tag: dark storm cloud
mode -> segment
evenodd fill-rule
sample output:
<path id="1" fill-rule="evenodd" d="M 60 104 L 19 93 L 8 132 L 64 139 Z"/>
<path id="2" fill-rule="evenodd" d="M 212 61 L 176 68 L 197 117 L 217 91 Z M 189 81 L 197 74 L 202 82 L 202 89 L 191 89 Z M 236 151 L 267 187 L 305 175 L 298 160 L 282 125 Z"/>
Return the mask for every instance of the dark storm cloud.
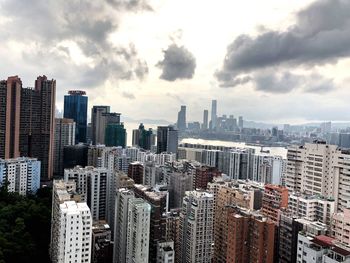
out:
<path id="1" fill-rule="evenodd" d="M 271 72 L 260 72 L 255 75 L 254 81 L 256 90 L 262 91 L 268 93 L 279 93 L 281 94 L 290 92 L 290 91 L 298 89 L 305 92 L 319 94 L 328 92 L 333 90 L 336 88 L 334 83 L 332 79 L 328 79 L 324 78 L 320 75 L 316 74 L 308 75 L 302 75 L 292 74 L 288 72 L 284 72 L 279 74 L 275 74 Z"/>
<path id="2" fill-rule="evenodd" d="M 248 35 L 240 35 L 228 46 L 226 55 L 221 69 L 215 74 L 221 85 L 225 87 L 235 85 L 230 85 L 238 76 L 271 67 L 311 67 L 328 63 L 336 63 L 339 59 L 350 56 L 350 1 L 344 0 L 322 0 L 314 3 L 297 13 L 297 17 L 296 24 L 290 27 L 285 31 L 268 31 L 261 33 L 255 37 Z"/>
<path id="3" fill-rule="evenodd" d="M 89 82 L 89 86 L 97 85 L 108 79 L 143 79 L 148 72 L 148 68 L 146 62 L 139 58 L 135 46 L 116 46 L 108 40 L 109 35 L 118 30 L 119 20 L 123 13 L 144 10 L 149 10 L 147 2 L 142 0 L 115 0 L 103 1 L 71 0 L 67 1 L 59 0 L 6 0 L 0 3 L 0 16 L 7 19 L 0 33 L 4 39 L 26 42 L 32 47 L 23 51 L 23 58 L 33 66 L 40 64 L 44 67 L 45 73 L 56 77 L 61 71 L 61 76 L 65 78 L 63 70 L 67 76 L 72 74 L 77 79 L 82 79 L 82 86 Z M 69 48 L 64 43 L 75 43 L 90 61 L 89 65 L 83 64 L 76 65 L 70 58 Z"/>
<path id="4" fill-rule="evenodd" d="M 192 53 L 183 46 L 179 46 L 175 44 L 171 44 L 167 49 L 163 51 L 164 55 L 163 60 L 157 63 L 157 67 L 162 68 L 162 73 L 160 78 L 169 81 L 174 81 L 178 79 L 191 79 L 194 74 L 196 66 L 196 60 Z"/>

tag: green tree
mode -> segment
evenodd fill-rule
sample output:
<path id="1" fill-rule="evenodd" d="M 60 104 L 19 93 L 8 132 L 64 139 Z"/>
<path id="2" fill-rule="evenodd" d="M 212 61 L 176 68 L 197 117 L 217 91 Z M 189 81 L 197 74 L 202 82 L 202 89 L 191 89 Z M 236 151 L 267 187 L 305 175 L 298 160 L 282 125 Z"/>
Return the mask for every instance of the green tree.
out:
<path id="1" fill-rule="evenodd" d="M 20 195 L 16 193 L 10 193 L 6 191 L 7 187 L 3 185 L 0 189 L 0 263 L 15 262 L 21 263 L 30 262 L 50 262 L 48 254 L 50 235 L 51 207 L 51 189 L 47 188 L 40 189 L 35 195 L 30 195 L 26 197 Z"/>

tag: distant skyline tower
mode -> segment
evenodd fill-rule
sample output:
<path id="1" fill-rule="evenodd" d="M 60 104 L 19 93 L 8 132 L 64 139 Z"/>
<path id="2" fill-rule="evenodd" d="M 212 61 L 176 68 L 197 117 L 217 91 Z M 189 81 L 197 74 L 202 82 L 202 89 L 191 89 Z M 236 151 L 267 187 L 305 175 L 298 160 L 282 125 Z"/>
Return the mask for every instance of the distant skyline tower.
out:
<path id="1" fill-rule="evenodd" d="M 186 106 L 184 105 L 182 105 L 180 111 L 178 113 L 177 128 L 181 131 L 187 130 L 186 129 Z"/>
<path id="2" fill-rule="evenodd" d="M 217 100 L 212 100 L 211 118 L 211 129 L 215 129 L 216 128 L 217 116 Z"/>
<path id="3" fill-rule="evenodd" d="M 105 129 L 105 143 L 103 143 L 107 146 L 120 146 L 124 148 L 126 147 L 126 139 L 127 133 L 126 135 L 126 130 L 123 123 L 110 123 L 109 125 L 108 123 Z"/>
<path id="4" fill-rule="evenodd" d="M 64 95 L 64 118 L 73 119 L 76 124 L 75 135 L 75 144 L 80 143 L 78 142 L 86 143 L 87 133 L 87 114 L 88 98 L 85 91 L 77 90 L 68 91 L 68 95 Z"/>
<path id="5" fill-rule="evenodd" d="M 208 110 L 204 110 L 203 115 L 203 120 L 202 129 L 208 129 Z"/>
<path id="6" fill-rule="evenodd" d="M 170 153 L 177 153 L 178 143 L 178 130 L 177 130 L 172 126 L 158 126 L 157 131 L 157 153 L 161 153 L 165 152 Z"/>
<path id="7" fill-rule="evenodd" d="M 242 130 L 243 126 L 243 116 L 239 116 L 238 123 L 239 128 L 241 128 Z"/>
<path id="8" fill-rule="evenodd" d="M 102 114 L 105 113 L 109 113 L 110 111 L 110 106 L 102 106 L 98 105 L 100 106 L 93 106 L 92 109 L 91 115 L 92 143 L 93 145 L 100 144 L 104 144 L 104 142 L 105 126 L 101 123 L 102 121 Z"/>

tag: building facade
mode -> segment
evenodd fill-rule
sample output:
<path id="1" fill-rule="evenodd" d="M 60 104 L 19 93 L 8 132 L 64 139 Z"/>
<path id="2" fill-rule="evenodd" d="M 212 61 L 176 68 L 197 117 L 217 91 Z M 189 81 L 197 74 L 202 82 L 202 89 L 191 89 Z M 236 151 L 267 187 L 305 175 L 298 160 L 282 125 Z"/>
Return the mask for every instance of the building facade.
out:
<path id="1" fill-rule="evenodd" d="M 75 144 L 76 134 L 75 129 L 76 131 L 76 124 L 73 119 L 60 118 L 56 118 L 55 121 L 55 137 L 54 142 L 55 140 L 54 151 L 54 168 L 53 173 L 55 177 L 62 177 L 63 175 L 63 162 L 64 150 L 64 146 L 74 145 Z"/>
<path id="2" fill-rule="evenodd" d="M 21 157 L 11 159 L 5 159 L 7 160 L 0 159 L 0 185 L 8 184 L 7 188 L 9 192 L 16 192 L 22 195 L 26 195 L 28 193 L 36 193 L 40 186 L 40 182 L 41 166 L 40 162 L 35 158 Z"/>
<path id="3" fill-rule="evenodd" d="M 64 96 L 64 118 L 73 119 L 76 124 L 75 135 L 75 140 L 74 144 L 81 143 L 87 143 L 87 116 L 88 98 L 85 91 L 77 90 L 72 90 L 67 93 L 69 94 Z"/>
<path id="4" fill-rule="evenodd" d="M 213 221 L 214 215 L 213 213 L 214 199 L 212 194 L 204 191 L 188 191 L 183 200 L 183 204 L 180 216 L 180 249 L 177 258 L 177 262 L 187 263 L 196 262 L 209 263 L 212 259 L 212 245 L 214 240 L 213 235 Z"/>

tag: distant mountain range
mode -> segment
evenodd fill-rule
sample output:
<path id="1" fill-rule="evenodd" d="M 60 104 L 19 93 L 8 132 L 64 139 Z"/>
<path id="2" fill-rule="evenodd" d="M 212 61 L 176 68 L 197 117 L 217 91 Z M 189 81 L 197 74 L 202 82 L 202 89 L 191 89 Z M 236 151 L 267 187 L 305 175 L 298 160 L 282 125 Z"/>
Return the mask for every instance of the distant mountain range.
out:
<path id="1" fill-rule="evenodd" d="M 249 128 L 268 129 L 270 129 L 277 126 L 279 129 L 283 129 L 283 125 L 285 124 L 276 124 L 259 122 L 251 121 L 244 120 L 244 127 Z M 350 122 L 332 122 L 332 128 L 335 129 L 341 129 L 345 128 L 350 127 Z M 314 127 L 318 127 L 324 122 L 311 122 L 307 123 L 292 125 L 290 126 L 305 126 Z"/>
<path id="2" fill-rule="evenodd" d="M 122 116 L 121 118 L 123 122 L 143 123 L 145 124 L 162 125 L 167 125 L 174 124 L 166 120 L 160 119 L 139 119 L 139 120 L 128 117 Z"/>

